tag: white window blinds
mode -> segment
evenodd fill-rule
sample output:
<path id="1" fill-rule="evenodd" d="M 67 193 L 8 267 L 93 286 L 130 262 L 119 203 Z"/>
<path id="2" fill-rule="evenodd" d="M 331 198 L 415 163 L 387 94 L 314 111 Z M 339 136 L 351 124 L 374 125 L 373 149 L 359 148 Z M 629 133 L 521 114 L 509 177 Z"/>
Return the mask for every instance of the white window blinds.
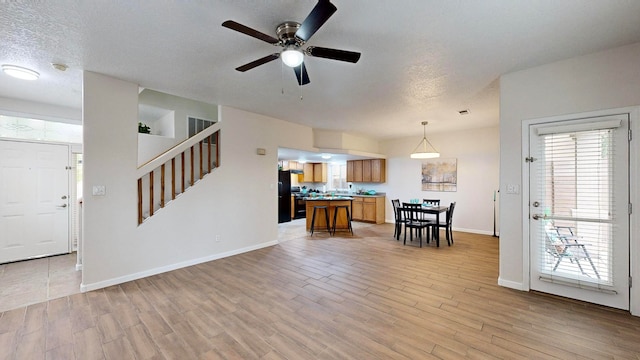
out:
<path id="1" fill-rule="evenodd" d="M 533 162 L 539 174 L 537 181 L 538 193 L 543 196 L 544 230 L 537 232 L 542 238 L 538 240 L 541 279 L 573 284 L 580 287 L 604 287 L 613 285 L 612 266 L 614 262 L 613 240 L 615 231 L 614 221 L 614 156 L 615 146 L 613 133 L 620 125 L 619 121 L 609 121 L 596 126 L 582 124 L 578 126 L 546 127 L 538 129 L 538 154 L 531 154 L 540 161 Z"/>

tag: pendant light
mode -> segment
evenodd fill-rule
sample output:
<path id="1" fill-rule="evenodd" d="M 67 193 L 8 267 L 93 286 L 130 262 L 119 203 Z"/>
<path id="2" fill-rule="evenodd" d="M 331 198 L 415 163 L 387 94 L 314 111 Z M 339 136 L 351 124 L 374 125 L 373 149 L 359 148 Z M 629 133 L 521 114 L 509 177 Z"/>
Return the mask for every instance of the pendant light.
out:
<path id="1" fill-rule="evenodd" d="M 421 123 L 423 126 L 423 133 L 424 135 L 422 140 L 410 155 L 411 158 L 419 159 L 434 158 L 440 157 L 440 155 L 433 145 L 430 143 L 426 137 L 426 126 L 428 123 L 428 121 L 424 121 Z"/>

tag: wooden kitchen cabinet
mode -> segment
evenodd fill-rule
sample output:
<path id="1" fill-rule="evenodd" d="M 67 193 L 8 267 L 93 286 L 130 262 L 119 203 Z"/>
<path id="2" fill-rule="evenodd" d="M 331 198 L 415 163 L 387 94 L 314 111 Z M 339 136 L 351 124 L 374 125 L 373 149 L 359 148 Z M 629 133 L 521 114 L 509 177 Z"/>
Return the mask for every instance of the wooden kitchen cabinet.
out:
<path id="1" fill-rule="evenodd" d="M 385 159 L 371 159 L 371 182 L 377 183 L 381 183 L 386 182 L 386 163 Z"/>
<path id="2" fill-rule="evenodd" d="M 369 160 L 362 160 L 362 182 L 368 182 L 366 183 L 372 182 L 371 165 L 371 161 Z"/>
<path id="3" fill-rule="evenodd" d="M 364 219 L 363 215 L 363 211 L 364 199 L 361 197 L 354 197 L 353 201 L 352 202 L 352 215 L 351 213 L 352 220 L 357 220 L 361 221 Z"/>
<path id="4" fill-rule="evenodd" d="M 353 182 L 354 176 L 354 161 L 347 161 L 347 170 L 346 181 L 349 182 Z"/>
<path id="5" fill-rule="evenodd" d="M 347 182 L 362 182 L 363 169 L 363 165 L 362 160 L 353 160 L 351 161 L 347 161 Z"/>
<path id="6" fill-rule="evenodd" d="M 327 170 L 328 168 L 326 163 L 305 163 L 303 167 L 303 173 L 301 182 L 310 182 L 321 183 L 319 182 L 326 183 L 327 181 Z"/>
<path id="7" fill-rule="evenodd" d="M 386 181 L 386 159 L 368 159 L 366 160 L 353 160 L 347 161 L 347 182 L 381 183 Z"/>
<path id="8" fill-rule="evenodd" d="M 313 181 L 316 182 L 321 182 L 326 183 L 327 181 L 327 164 L 325 163 L 314 163 L 313 166 Z"/>
<path id="9" fill-rule="evenodd" d="M 303 166 L 303 178 L 302 182 L 314 182 L 314 164 L 312 163 L 305 163 Z"/>
<path id="10" fill-rule="evenodd" d="M 363 221 L 366 221 L 375 222 L 377 213 L 376 210 L 376 198 L 364 198 L 363 207 Z"/>
<path id="11" fill-rule="evenodd" d="M 291 195 L 291 219 L 294 219 L 295 217 L 295 195 Z"/>
<path id="12" fill-rule="evenodd" d="M 290 160 L 283 160 L 278 162 L 279 166 L 281 167 L 283 171 L 292 170 L 303 170 L 303 164 L 300 163 L 296 161 Z"/>
<path id="13" fill-rule="evenodd" d="M 385 222 L 385 196 L 354 196 L 354 199 L 352 203 L 352 220 L 357 221 L 373 222 L 377 224 L 381 224 Z"/>
<path id="14" fill-rule="evenodd" d="M 303 170 L 303 164 L 300 163 L 296 161 L 289 161 L 289 169 L 292 170 Z"/>

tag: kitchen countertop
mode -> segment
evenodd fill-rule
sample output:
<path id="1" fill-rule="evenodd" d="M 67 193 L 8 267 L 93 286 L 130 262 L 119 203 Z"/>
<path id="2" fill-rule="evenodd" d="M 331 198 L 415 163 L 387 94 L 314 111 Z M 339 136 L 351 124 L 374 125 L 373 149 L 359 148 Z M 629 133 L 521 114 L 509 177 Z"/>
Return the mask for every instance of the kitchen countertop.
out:
<path id="1" fill-rule="evenodd" d="M 309 201 L 334 201 L 349 200 L 353 200 L 353 197 L 349 196 L 335 195 L 337 196 L 323 196 L 309 197 L 305 197 L 304 200 Z"/>
<path id="2" fill-rule="evenodd" d="M 304 200 L 353 200 L 354 197 L 367 197 L 372 198 L 381 197 L 385 197 L 386 193 L 379 192 L 374 195 L 360 194 L 354 194 L 336 193 L 333 197 L 329 196 L 329 192 L 325 193 L 317 193 L 316 197 L 310 197 L 308 193 L 304 198 Z"/>

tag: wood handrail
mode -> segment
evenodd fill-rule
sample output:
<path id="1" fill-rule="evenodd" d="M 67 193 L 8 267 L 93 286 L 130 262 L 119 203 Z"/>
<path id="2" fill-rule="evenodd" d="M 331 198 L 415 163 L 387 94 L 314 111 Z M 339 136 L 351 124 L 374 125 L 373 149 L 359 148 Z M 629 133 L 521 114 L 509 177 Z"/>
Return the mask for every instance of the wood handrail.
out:
<path id="1" fill-rule="evenodd" d="M 168 161 L 209 136 L 210 136 L 220 129 L 220 123 L 219 121 L 191 137 L 179 143 L 140 166 L 136 172 L 136 176 L 139 178 L 154 170 L 164 163 Z"/>
<path id="2" fill-rule="evenodd" d="M 159 194 L 160 201 L 158 209 L 164 207 L 167 203 L 165 196 L 167 190 L 166 186 L 170 186 L 171 190 L 171 200 L 175 200 L 177 195 L 177 188 L 181 188 L 181 193 L 192 186 L 199 180 L 203 179 L 205 175 L 211 173 L 213 169 L 218 167 L 220 162 L 219 155 L 219 147 L 220 131 L 216 130 L 214 133 L 206 136 L 200 136 L 201 140 L 197 143 L 199 160 L 196 164 L 195 159 L 196 154 L 195 149 L 195 144 L 184 149 L 173 157 L 138 178 L 137 184 L 138 190 L 138 225 L 142 224 L 146 219 L 153 216 L 156 210 L 155 201 L 155 185 L 156 172 L 160 173 Z M 177 185 L 176 178 L 176 158 L 180 156 L 180 174 L 181 178 L 180 185 Z M 189 159 L 189 181 L 185 182 L 186 156 L 187 151 Z M 167 178 L 167 162 L 171 162 L 170 184 L 166 184 Z M 144 205 L 148 200 L 148 217 L 143 216 Z M 148 183 L 148 191 L 143 190 L 143 181 Z M 206 145 L 207 153 L 206 155 L 203 150 L 205 141 L 209 141 Z M 205 155 L 207 158 L 207 163 L 206 170 L 204 165 Z M 196 165 L 200 168 L 196 176 Z M 181 144 L 185 145 L 190 143 L 184 142 Z M 216 146 L 212 150 L 213 142 Z M 141 171 L 142 167 L 137 170 Z"/>

